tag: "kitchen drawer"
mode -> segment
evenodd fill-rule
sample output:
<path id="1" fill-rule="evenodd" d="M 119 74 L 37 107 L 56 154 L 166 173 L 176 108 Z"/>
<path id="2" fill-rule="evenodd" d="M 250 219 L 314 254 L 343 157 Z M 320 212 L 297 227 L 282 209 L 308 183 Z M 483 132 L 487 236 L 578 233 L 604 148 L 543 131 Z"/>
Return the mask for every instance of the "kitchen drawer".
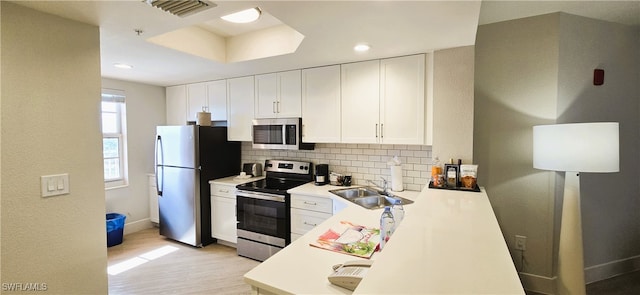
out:
<path id="1" fill-rule="evenodd" d="M 296 208 L 291 208 L 291 232 L 293 233 L 302 235 L 332 216 L 332 214 L 312 211 L 298 209 Z"/>
<path id="2" fill-rule="evenodd" d="M 216 196 L 235 199 L 236 197 L 236 187 L 233 185 L 227 185 L 215 183 L 213 183 L 209 185 L 211 190 L 210 194 L 213 196 Z"/>
<path id="3" fill-rule="evenodd" d="M 295 194 L 291 196 L 291 207 L 294 208 L 309 210 L 326 213 L 332 214 L 333 210 L 333 204 L 332 199 L 328 198 L 310 196 L 304 195 L 299 195 Z"/>

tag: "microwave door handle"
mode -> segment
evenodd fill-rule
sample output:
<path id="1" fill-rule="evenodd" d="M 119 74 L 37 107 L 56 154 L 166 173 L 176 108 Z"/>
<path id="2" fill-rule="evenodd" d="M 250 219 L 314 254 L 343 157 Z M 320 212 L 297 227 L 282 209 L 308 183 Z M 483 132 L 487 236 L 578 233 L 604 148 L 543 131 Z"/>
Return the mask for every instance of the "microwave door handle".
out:
<path id="1" fill-rule="evenodd" d="M 284 124 L 282 124 L 282 144 L 286 145 L 287 144 L 288 144 L 287 130 L 287 126 L 286 123 Z"/>

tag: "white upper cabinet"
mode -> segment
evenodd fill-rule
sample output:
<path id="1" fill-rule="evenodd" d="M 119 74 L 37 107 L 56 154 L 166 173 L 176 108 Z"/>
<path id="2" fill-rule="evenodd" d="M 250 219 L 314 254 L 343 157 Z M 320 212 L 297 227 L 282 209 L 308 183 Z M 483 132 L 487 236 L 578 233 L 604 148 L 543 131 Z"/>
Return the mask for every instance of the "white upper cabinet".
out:
<path id="1" fill-rule="evenodd" d="M 239 78 L 227 79 L 227 109 L 228 141 L 252 141 L 252 123 L 254 112 L 254 76 L 248 76 Z"/>
<path id="2" fill-rule="evenodd" d="M 207 82 L 207 94 L 209 110 L 212 120 L 217 121 L 223 121 L 227 120 L 227 85 L 226 80 L 216 80 L 218 81 Z"/>
<path id="3" fill-rule="evenodd" d="M 260 75 L 255 75 L 255 118 L 278 118 L 301 117 L 301 70 L 290 71 Z"/>
<path id="4" fill-rule="evenodd" d="M 340 142 L 341 111 L 340 100 L 341 95 L 340 90 L 340 65 L 329 66 L 307 69 L 302 70 L 302 136 L 304 142 L 323 143 L 336 143 Z"/>
<path id="5" fill-rule="evenodd" d="M 186 99 L 187 101 L 186 86 L 184 85 L 180 85 L 176 86 L 166 87 L 166 125 L 187 125 L 187 118 Z"/>
<path id="6" fill-rule="evenodd" d="M 424 144 L 425 116 L 425 86 L 425 55 L 421 54 L 380 60 L 380 104 L 381 142 L 387 144 Z"/>
<path id="7" fill-rule="evenodd" d="M 342 143 L 349 143 L 419 144 L 424 144 L 424 131 L 425 121 L 424 110 L 425 54 L 347 64 L 342 65 Z"/>
<path id="8" fill-rule="evenodd" d="M 341 101 L 342 121 L 341 125 L 342 137 L 341 143 L 379 143 L 378 139 L 380 130 L 379 125 L 379 113 L 380 107 L 379 102 L 380 64 L 379 60 L 369 61 L 345 64 L 341 65 L 341 91 L 342 97 Z"/>
<path id="9" fill-rule="evenodd" d="M 210 82 L 196 83 L 187 85 L 187 121 L 197 121 L 197 113 L 206 110 L 211 113 L 211 121 L 222 121 L 227 120 L 226 93 L 226 80 L 219 80 Z"/>
<path id="10" fill-rule="evenodd" d="M 187 121 L 197 121 L 197 113 L 208 109 L 207 88 L 206 83 L 197 83 L 193 84 L 187 84 Z"/>

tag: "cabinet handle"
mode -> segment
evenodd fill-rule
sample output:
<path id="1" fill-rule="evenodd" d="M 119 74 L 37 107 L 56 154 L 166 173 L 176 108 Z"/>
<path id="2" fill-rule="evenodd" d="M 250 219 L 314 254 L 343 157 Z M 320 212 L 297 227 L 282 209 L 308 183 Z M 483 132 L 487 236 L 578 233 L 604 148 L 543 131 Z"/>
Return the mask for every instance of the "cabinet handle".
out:
<path id="1" fill-rule="evenodd" d="M 276 107 L 277 113 L 280 113 L 280 103 L 278 100 L 276 103 L 277 105 L 277 109 Z"/>
<path id="2" fill-rule="evenodd" d="M 229 193 L 229 190 L 225 190 L 219 189 L 219 192 L 228 193 Z"/>
<path id="3" fill-rule="evenodd" d="M 378 138 L 378 124 L 375 124 L 375 130 L 376 138 Z"/>
<path id="4" fill-rule="evenodd" d="M 304 201 L 304 204 L 311 205 L 316 205 L 318 204 L 314 202 L 310 202 Z"/>
<path id="5" fill-rule="evenodd" d="M 273 101 L 272 106 L 272 111 L 273 113 L 277 113 L 276 108 L 276 103 L 277 102 Z"/>
<path id="6" fill-rule="evenodd" d="M 383 123 L 379 124 L 381 125 L 380 128 L 380 136 L 381 138 L 385 137 L 383 135 L 384 126 L 383 128 L 384 124 Z"/>
<path id="7" fill-rule="evenodd" d="M 309 223 L 308 224 L 306 221 L 302 223 L 306 225 L 315 226 L 313 227 L 317 226 L 317 224 Z"/>

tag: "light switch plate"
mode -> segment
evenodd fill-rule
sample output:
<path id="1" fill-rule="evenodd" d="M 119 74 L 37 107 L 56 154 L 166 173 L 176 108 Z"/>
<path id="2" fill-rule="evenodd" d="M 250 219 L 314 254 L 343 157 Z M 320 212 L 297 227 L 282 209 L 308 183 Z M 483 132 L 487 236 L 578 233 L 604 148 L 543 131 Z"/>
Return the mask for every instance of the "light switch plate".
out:
<path id="1" fill-rule="evenodd" d="M 69 194 L 69 177 L 67 172 L 63 174 L 51 175 L 41 176 L 41 197 L 48 197 L 60 195 Z"/>

